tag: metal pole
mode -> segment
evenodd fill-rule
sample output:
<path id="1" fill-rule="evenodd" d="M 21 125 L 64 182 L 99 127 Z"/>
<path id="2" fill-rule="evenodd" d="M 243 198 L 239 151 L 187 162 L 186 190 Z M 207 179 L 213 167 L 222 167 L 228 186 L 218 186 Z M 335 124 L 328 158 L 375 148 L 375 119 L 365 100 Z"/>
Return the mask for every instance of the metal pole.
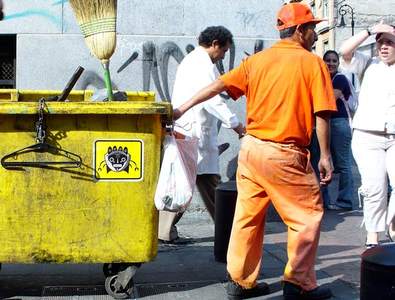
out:
<path id="1" fill-rule="evenodd" d="M 351 22 L 352 36 L 354 36 L 354 29 L 355 25 L 354 18 L 354 12 L 352 8 L 351 9 Z"/>

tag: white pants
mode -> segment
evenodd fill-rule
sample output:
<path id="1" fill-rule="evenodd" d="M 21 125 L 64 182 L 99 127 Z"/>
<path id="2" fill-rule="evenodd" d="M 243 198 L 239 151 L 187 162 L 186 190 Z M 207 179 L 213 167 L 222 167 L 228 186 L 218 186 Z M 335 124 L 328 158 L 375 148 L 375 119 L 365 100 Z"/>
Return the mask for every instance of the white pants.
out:
<path id="1" fill-rule="evenodd" d="M 385 231 L 387 225 L 391 223 L 395 213 L 395 135 L 365 131 L 355 129 L 353 133 L 352 142 L 352 152 L 358 167 L 361 177 L 362 185 L 359 191 L 364 200 L 364 222 L 367 232 L 381 232 Z M 388 179 L 392 190 L 390 200 L 388 205 Z"/>

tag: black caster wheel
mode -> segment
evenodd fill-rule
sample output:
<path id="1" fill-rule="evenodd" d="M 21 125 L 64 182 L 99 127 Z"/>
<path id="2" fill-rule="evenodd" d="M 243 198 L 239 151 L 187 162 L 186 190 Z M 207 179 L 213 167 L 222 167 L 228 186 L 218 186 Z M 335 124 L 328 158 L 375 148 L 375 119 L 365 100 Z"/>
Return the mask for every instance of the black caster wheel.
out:
<path id="1" fill-rule="evenodd" d="M 105 287 L 107 294 L 115 299 L 124 299 L 128 298 L 132 295 L 134 286 L 133 280 L 131 279 L 127 286 L 124 288 L 118 283 L 117 282 L 118 275 L 114 275 L 106 278 L 105 283 Z"/>
<path id="2" fill-rule="evenodd" d="M 118 274 L 121 269 L 121 264 L 117 263 L 105 263 L 103 266 L 103 272 L 106 278 L 107 277 L 108 277 Z"/>

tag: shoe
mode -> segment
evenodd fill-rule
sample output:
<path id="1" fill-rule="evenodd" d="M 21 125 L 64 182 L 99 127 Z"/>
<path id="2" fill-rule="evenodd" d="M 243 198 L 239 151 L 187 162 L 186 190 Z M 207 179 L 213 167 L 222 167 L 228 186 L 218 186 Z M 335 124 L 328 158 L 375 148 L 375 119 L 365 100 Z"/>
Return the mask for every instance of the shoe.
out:
<path id="1" fill-rule="evenodd" d="M 368 243 L 366 238 L 365 247 L 367 250 L 370 249 L 374 248 L 380 245 L 380 242 L 372 243 Z"/>
<path id="2" fill-rule="evenodd" d="M 378 244 L 365 244 L 365 247 L 367 250 L 370 249 L 374 248 L 380 245 Z"/>
<path id="3" fill-rule="evenodd" d="M 172 240 L 166 240 L 158 239 L 158 240 L 160 244 L 169 245 L 184 245 L 188 244 L 193 243 L 193 239 L 191 238 L 178 237 Z"/>
<path id="4" fill-rule="evenodd" d="M 370 249 L 374 248 L 380 245 L 379 241 L 378 243 L 367 243 L 366 241 L 365 246 L 365 247 L 367 250 Z"/>
<path id="5" fill-rule="evenodd" d="M 337 199 L 336 204 L 337 202 L 337 206 L 338 206 L 344 210 L 350 211 L 354 209 L 353 208 L 351 202 L 352 201 L 346 201 L 342 199 L 338 198 L 340 199 Z M 345 205 L 341 205 L 342 202 Z"/>
<path id="6" fill-rule="evenodd" d="M 326 208 L 329 210 L 340 211 L 351 211 L 352 209 L 352 207 L 344 207 L 334 204 L 328 204 Z"/>
<path id="7" fill-rule="evenodd" d="M 338 211 L 342 210 L 342 208 L 334 204 L 328 204 L 326 208 L 329 210 L 333 210 Z"/>
<path id="8" fill-rule="evenodd" d="M 290 282 L 284 281 L 283 284 L 283 294 L 284 300 L 319 300 L 328 299 L 332 297 L 332 293 L 330 289 L 325 287 L 319 286 L 314 289 L 309 291 L 305 291 L 299 286 Z"/>
<path id="9" fill-rule="evenodd" d="M 256 285 L 255 287 L 248 289 L 242 287 L 238 284 L 232 280 L 229 280 L 226 286 L 226 290 L 228 297 L 229 300 L 233 300 L 246 299 L 266 295 L 270 293 L 269 285 L 268 284 L 263 282 Z"/>

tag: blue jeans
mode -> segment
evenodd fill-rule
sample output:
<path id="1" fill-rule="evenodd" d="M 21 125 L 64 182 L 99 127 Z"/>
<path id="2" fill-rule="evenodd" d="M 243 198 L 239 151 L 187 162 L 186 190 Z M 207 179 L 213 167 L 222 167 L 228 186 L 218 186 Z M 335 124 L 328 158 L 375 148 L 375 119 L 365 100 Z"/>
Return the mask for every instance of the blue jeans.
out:
<path id="1" fill-rule="evenodd" d="M 330 204 L 335 204 L 344 208 L 352 208 L 353 179 L 351 170 L 352 162 L 351 142 L 352 134 L 348 119 L 344 118 L 332 118 L 330 128 L 331 132 L 330 137 L 331 139 L 330 144 L 330 148 L 334 166 L 334 172 L 339 174 L 339 184 L 338 197 L 335 203 L 329 203 L 330 200 L 328 191 L 326 187 L 321 188 L 325 208 Z M 311 163 L 318 177 L 319 176 L 318 165 L 320 154 L 318 140 L 315 131 L 314 132 L 312 138 L 310 149 L 311 153 Z"/>

